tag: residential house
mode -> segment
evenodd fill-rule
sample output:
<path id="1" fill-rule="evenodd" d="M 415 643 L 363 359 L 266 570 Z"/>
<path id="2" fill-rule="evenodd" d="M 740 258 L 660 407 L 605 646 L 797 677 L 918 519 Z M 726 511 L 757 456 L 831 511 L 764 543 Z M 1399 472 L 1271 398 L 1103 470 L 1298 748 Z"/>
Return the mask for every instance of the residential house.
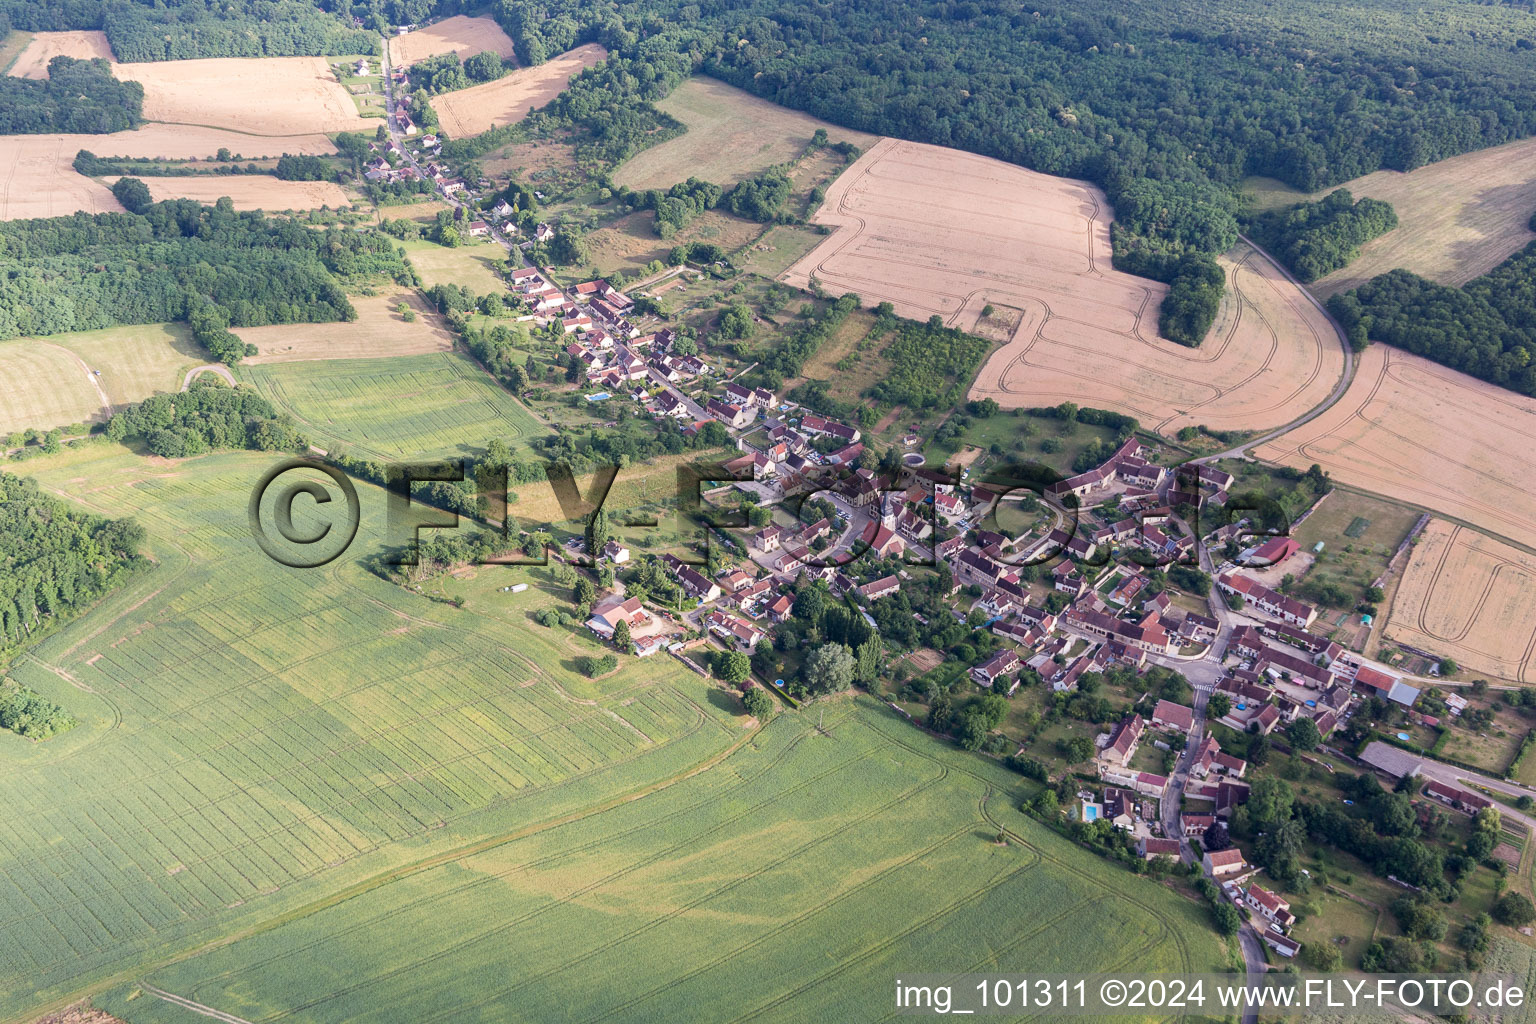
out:
<path id="1" fill-rule="evenodd" d="M 1139 744 L 1145 723 L 1139 714 L 1133 712 L 1117 724 L 1098 756 L 1100 761 L 1126 766 Z"/>
<path id="2" fill-rule="evenodd" d="M 1303 628 L 1310 626 L 1316 617 L 1316 610 L 1310 606 L 1280 593 L 1248 577 L 1235 573 L 1223 573 L 1217 577 L 1217 585 L 1223 592 L 1238 595 L 1247 603 L 1271 615 Z"/>
<path id="3" fill-rule="evenodd" d="M 601 553 L 603 558 L 616 564 L 623 564 L 629 561 L 631 556 L 630 550 L 615 540 L 609 540 L 602 548 Z"/>
<path id="4" fill-rule="evenodd" d="M 997 678 L 1015 673 L 1019 670 L 1020 660 L 1014 650 L 1005 648 L 970 670 L 971 677 L 977 685 L 986 688 L 991 688 Z"/>
<path id="5" fill-rule="evenodd" d="M 1147 861 L 1159 856 L 1166 856 L 1178 861 L 1180 854 L 1180 840 L 1169 838 L 1160 838 L 1147 836 L 1138 840 L 1137 854 Z"/>
<path id="6" fill-rule="evenodd" d="M 1159 700 L 1153 711 L 1152 724 L 1160 728 L 1171 729 L 1186 734 L 1193 728 L 1194 713 L 1191 708 L 1165 700 Z"/>

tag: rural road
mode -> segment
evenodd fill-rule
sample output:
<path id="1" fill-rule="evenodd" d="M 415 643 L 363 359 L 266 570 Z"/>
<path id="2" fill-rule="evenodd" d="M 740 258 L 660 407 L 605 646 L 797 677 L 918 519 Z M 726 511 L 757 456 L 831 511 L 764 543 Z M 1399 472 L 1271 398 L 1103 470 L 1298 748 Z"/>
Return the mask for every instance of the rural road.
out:
<path id="1" fill-rule="evenodd" d="M 1285 425 L 1224 451 L 1201 457 L 1192 461 L 1202 463 L 1228 458 L 1246 458 L 1245 452 L 1269 442 L 1296 428 L 1312 421 L 1334 406 L 1344 396 L 1355 375 L 1355 353 L 1342 327 L 1321 302 L 1282 264 L 1255 242 L 1240 234 L 1240 239 L 1249 245 L 1283 275 L 1291 284 L 1295 285 L 1312 305 L 1320 311 L 1334 329 L 1343 351 L 1345 363 L 1343 373 L 1330 394 L 1321 404 Z"/>
<path id="2" fill-rule="evenodd" d="M 80 369 L 97 393 L 105 414 L 109 419 L 115 411 L 107 393 L 101 383 L 98 375 L 74 352 L 62 346 L 46 342 L 40 342 L 44 347 L 53 348 L 65 353 Z"/>
<path id="3" fill-rule="evenodd" d="M 221 377 L 231 386 L 236 386 L 236 381 L 230 369 L 224 364 L 216 363 L 214 364 L 207 364 L 193 368 L 186 373 L 181 388 L 182 392 L 188 390 L 193 380 L 199 375 L 205 372 L 211 372 Z"/>
<path id="4" fill-rule="evenodd" d="M 1464 784 L 1474 784 L 1512 798 L 1529 796 L 1536 800 L 1536 789 L 1438 761 L 1428 757 L 1420 757 L 1420 778 L 1437 781 L 1447 785 L 1460 786 Z M 1505 806 L 1499 806 L 1498 810 L 1503 817 L 1519 821 L 1536 832 L 1536 817 Z M 1373 747 L 1381 741 L 1373 741 Z"/>

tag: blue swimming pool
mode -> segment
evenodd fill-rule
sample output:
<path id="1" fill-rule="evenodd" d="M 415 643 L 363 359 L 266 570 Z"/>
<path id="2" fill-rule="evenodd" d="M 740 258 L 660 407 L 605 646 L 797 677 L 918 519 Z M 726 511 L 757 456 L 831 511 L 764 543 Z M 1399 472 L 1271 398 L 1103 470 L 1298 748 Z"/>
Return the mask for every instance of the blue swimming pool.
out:
<path id="1" fill-rule="evenodd" d="M 1094 821 L 1098 818 L 1100 807 L 1096 804 L 1084 804 L 1083 816 L 1085 821 L 1090 822 Z"/>
<path id="2" fill-rule="evenodd" d="M 586 400 L 589 402 L 596 402 L 605 400 L 611 397 L 611 394 L 607 392 L 601 392 L 586 396 Z"/>

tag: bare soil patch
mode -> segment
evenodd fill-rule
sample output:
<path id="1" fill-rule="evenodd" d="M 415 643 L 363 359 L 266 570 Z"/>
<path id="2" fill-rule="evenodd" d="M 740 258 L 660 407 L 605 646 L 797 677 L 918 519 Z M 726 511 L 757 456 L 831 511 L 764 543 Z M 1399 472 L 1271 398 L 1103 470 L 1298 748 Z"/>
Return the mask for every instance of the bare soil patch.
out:
<path id="1" fill-rule="evenodd" d="M 856 292 L 868 302 L 890 300 L 901 314 L 918 320 L 937 315 L 951 326 L 976 331 L 981 311 L 989 303 L 1018 322 L 1009 339 L 984 363 L 969 397 L 991 397 L 1006 407 L 1054 405 L 1064 400 L 1129 413 L 1147 426 L 1170 434 L 1190 424 L 1249 429 L 1281 425 L 1322 400 L 1343 371 L 1343 350 L 1323 315 L 1305 294 L 1245 245 L 1224 260 L 1232 287 L 1222 315 L 1203 347 L 1189 350 L 1157 335 L 1157 311 L 1166 286 L 1113 270 L 1109 242 L 1110 208 L 1102 192 L 1087 183 L 1045 175 L 962 151 L 884 139 L 834 182 L 815 221 L 836 226 L 833 235 L 785 272 L 784 279 L 803 288 L 814 278 L 833 294 Z"/>
<path id="2" fill-rule="evenodd" d="M 553 140 L 541 139 L 532 141 L 512 144 L 493 151 L 480 159 L 481 166 L 489 176 L 501 178 L 515 175 L 521 179 L 532 180 L 542 172 L 575 172 L 577 168 L 574 145 Z"/>
<path id="3" fill-rule="evenodd" d="M 635 189 L 666 188 L 693 176 L 726 186 L 801 155 L 818 127 L 826 130 L 831 141 L 850 141 L 867 150 L 879 137 L 845 129 L 759 98 L 716 79 L 700 76 L 688 79 L 655 105 L 688 127 L 686 134 L 645 150 L 624 163 L 614 174 L 615 181 Z"/>
<path id="4" fill-rule="evenodd" d="M 1417 539 L 1383 631 L 1384 641 L 1403 643 L 1436 655 L 1453 657 L 1465 671 L 1515 682 L 1536 682 L 1532 661 L 1536 654 L 1536 557 L 1465 527 L 1437 519 L 1429 523 Z"/>
<path id="5" fill-rule="evenodd" d="M 268 57 L 264 58 L 218 58 L 115 65 L 117 77 L 141 82 L 145 89 L 144 114 L 147 120 L 226 128 L 256 135 L 291 135 L 304 133 L 371 130 L 381 123 L 379 119 L 364 119 L 324 57 Z"/>
<path id="6" fill-rule="evenodd" d="M 1386 345 L 1374 344 L 1362 354 L 1358 371 L 1343 399 L 1315 420 L 1255 450 L 1257 456 L 1305 469 L 1315 462 L 1346 483 L 1456 517 L 1523 544 L 1536 546 L 1536 509 L 1529 497 L 1530 480 L 1536 479 L 1536 402 Z"/>
<path id="7" fill-rule="evenodd" d="M 515 60 L 515 52 L 512 41 L 493 19 L 486 17 L 470 17 L 458 15 L 389 39 L 391 62 L 397 66 L 407 66 L 432 56 L 454 52 L 462 59 L 484 52 L 495 52 L 506 60 Z"/>
<path id="8" fill-rule="evenodd" d="M 63 134 L 8 136 L 0 147 L 0 220 L 62 216 L 77 212 L 109 212 L 122 210 L 105 184 L 77 173 L 71 165 L 78 151 L 84 148 L 102 157 L 135 157 L 177 159 L 212 157 L 222 147 L 246 160 L 273 157 L 286 153 L 323 155 L 336 151 L 326 135 L 258 136 L 192 125 L 149 124 L 137 130 L 103 135 Z M 236 178 L 217 178 L 212 181 L 231 182 Z"/>
<path id="9" fill-rule="evenodd" d="M 1379 171 L 1344 184 L 1357 198 L 1365 196 L 1391 202 L 1399 219 L 1399 227 L 1364 245 L 1358 260 L 1313 284 L 1313 291 L 1325 296 L 1351 288 L 1392 269 L 1404 268 L 1441 283 L 1457 286 L 1485 273 L 1536 238 L 1528 225 L 1532 210 L 1536 208 L 1536 137 L 1448 159 L 1409 172 Z"/>
<path id="10" fill-rule="evenodd" d="M 607 50 L 599 44 L 588 43 L 535 67 L 518 69 L 498 80 L 437 96 L 431 103 L 449 137 L 460 138 L 476 135 L 496 126 L 520 121 L 530 109 L 544 106 L 565 90 L 572 77 L 606 58 Z"/>
<path id="11" fill-rule="evenodd" d="M 222 176 L 148 177 L 143 179 L 155 200 L 188 199 L 211 204 L 226 196 L 230 198 L 237 210 L 293 211 L 348 206 L 351 200 L 335 182 L 287 181 L 264 175 L 232 175 Z M 104 178 L 110 185 L 117 178 Z"/>
<path id="12" fill-rule="evenodd" d="M 81 59 L 101 58 L 111 61 L 115 59 L 103 31 L 62 31 L 33 33 L 31 40 L 7 73 L 11 76 L 32 79 L 46 79 L 48 75 L 48 64 L 55 56 L 66 56 Z"/>
<path id="13" fill-rule="evenodd" d="M 404 356 L 452 350 L 453 337 L 438 317 L 415 291 L 402 291 L 389 295 L 350 297 L 358 313 L 357 321 L 342 323 L 279 325 L 234 330 L 242 339 L 257 346 L 258 356 L 243 359 L 244 366 L 283 362 Z M 408 304 L 416 313 L 415 322 L 407 322 L 397 308 L 401 302 Z"/>

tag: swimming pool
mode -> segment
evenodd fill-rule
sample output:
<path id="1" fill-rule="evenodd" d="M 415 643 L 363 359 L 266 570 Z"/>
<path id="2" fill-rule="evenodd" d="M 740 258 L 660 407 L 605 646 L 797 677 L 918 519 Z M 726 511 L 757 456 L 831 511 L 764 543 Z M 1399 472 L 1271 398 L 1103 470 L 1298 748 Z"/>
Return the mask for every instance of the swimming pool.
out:
<path id="1" fill-rule="evenodd" d="M 589 402 L 596 402 L 605 400 L 611 397 L 611 394 L 607 392 L 601 392 L 586 396 L 586 400 Z"/>
<path id="2" fill-rule="evenodd" d="M 1085 803 L 1083 807 L 1083 819 L 1087 822 L 1092 822 L 1098 819 L 1100 811 L 1099 805 L 1091 803 Z"/>

